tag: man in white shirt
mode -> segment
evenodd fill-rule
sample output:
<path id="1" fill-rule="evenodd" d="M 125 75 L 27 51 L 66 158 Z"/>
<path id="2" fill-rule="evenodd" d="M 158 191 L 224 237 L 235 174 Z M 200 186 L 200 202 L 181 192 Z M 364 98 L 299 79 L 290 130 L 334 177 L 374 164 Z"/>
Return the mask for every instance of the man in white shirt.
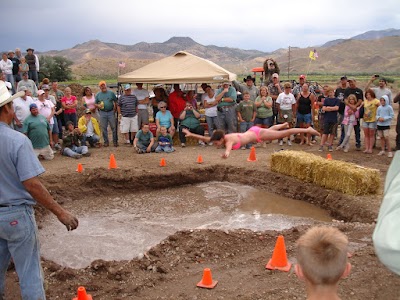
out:
<path id="1" fill-rule="evenodd" d="M 34 102 L 37 105 L 38 109 L 40 115 L 44 116 L 47 119 L 48 123 L 49 121 L 51 132 L 54 124 L 54 120 L 53 118 L 55 111 L 54 105 L 50 100 L 46 100 L 45 97 L 45 93 L 43 90 L 39 90 L 38 93 L 38 100 Z"/>
<path id="2" fill-rule="evenodd" d="M 149 115 L 147 107 L 150 101 L 149 98 L 149 94 L 147 90 L 143 89 L 143 84 L 141 83 L 136 83 L 137 89 L 133 90 L 132 94 L 135 95 L 138 101 L 138 107 L 137 105 L 138 111 L 138 128 L 142 128 L 142 124 L 149 124 Z"/>
<path id="3" fill-rule="evenodd" d="M 29 96 L 25 94 L 26 95 L 17 98 L 13 100 L 14 118 L 14 122 L 15 124 L 14 129 L 15 129 L 20 132 L 23 132 L 23 123 L 26 117 L 30 115 L 30 110 L 29 108 L 30 104 L 34 103 L 34 100 Z M 27 89 L 25 86 L 20 89 L 20 91 L 27 91 Z"/>

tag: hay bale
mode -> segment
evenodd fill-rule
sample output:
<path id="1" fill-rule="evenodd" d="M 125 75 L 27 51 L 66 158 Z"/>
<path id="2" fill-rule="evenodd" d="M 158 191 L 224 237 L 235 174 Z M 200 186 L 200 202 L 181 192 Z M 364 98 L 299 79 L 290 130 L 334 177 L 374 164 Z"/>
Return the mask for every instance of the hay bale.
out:
<path id="1" fill-rule="evenodd" d="M 328 160 L 312 154 L 301 151 L 280 151 L 271 155 L 271 170 L 276 172 L 295 177 L 303 181 L 314 183 L 323 187 L 339 191 L 346 194 L 355 195 L 375 194 L 379 189 L 381 181 L 380 170 L 362 167 L 355 164 L 338 160 Z"/>

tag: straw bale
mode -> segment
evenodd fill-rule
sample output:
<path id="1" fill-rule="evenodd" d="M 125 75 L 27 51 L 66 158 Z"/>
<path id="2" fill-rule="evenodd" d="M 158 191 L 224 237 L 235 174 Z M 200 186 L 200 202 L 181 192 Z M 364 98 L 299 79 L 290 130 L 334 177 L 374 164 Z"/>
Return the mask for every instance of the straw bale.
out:
<path id="1" fill-rule="evenodd" d="M 339 191 L 346 194 L 355 195 L 375 194 L 379 189 L 381 181 L 381 175 L 379 170 L 359 166 L 355 164 L 338 160 L 328 160 L 316 155 L 300 151 L 280 151 L 271 155 L 271 170 L 276 172 L 295 177 L 303 181 L 314 183 L 323 187 Z"/>

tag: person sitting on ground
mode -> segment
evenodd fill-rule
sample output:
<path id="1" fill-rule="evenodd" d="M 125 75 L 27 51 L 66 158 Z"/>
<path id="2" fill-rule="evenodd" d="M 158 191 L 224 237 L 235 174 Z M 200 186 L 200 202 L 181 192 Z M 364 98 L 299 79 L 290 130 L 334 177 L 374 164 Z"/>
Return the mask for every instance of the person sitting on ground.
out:
<path id="1" fill-rule="evenodd" d="M 169 134 L 173 137 L 175 133 L 174 118 L 170 111 L 168 110 L 167 109 L 167 103 L 163 101 L 158 102 L 158 107 L 159 111 L 157 112 L 155 120 L 157 128 L 156 132 L 157 134 L 159 133 L 162 126 L 166 127 L 167 130 Z"/>
<path id="2" fill-rule="evenodd" d="M 135 150 L 139 154 L 154 152 L 157 147 L 157 143 L 155 143 L 154 137 L 150 129 L 148 124 L 143 124 L 142 127 L 137 133 L 135 137 L 133 145 Z"/>
<path id="3" fill-rule="evenodd" d="M 167 129 L 166 127 L 162 126 L 161 125 L 160 132 L 157 137 L 158 146 L 157 147 L 155 150 L 156 153 L 164 152 L 169 153 L 175 151 L 175 150 L 172 145 L 173 143 L 173 141 L 171 135 L 168 134 Z"/>
<path id="4" fill-rule="evenodd" d="M 182 148 L 186 146 L 186 135 L 181 130 L 186 129 L 196 134 L 204 136 L 204 128 L 200 123 L 200 113 L 195 109 L 194 108 L 191 103 L 187 102 L 185 108 L 181 113 L 180 116 L 179 137 L 181 144 Z M 200 140 L 199 139 L 199 143 L 200 147 L 205 145 L 204 141 Z"/>
<path id="5" fill-rule="evenodd" d="M 350 274 L 351 266 L 347 259 L 349 242 L 347 236 L 336 228 L 330 227 L 321 227 L 312 227 L 297 240 L 297 259 L 298 263 L 295 267 L 295 271 L 298 277 L 305 283 L 307 294 L 307 299 L 340 299 L 337 293 L 339 280 L 346 277 Z"/>
<path id="6" fill-rule="evenodd" d="M 38 106 L 33 102 L 29 107 L 31 114 L 24 120 L 23 127 L 23 133 L 26 134 L 31 141 L 35 153 L 39 158 L 47 160 L 51 160 L 55 157 L 52 149 L 53 143 L 51 131 L 49 123 L 44 116 L 39 114 Z"/>
<path id="7" fill-rule="evenodd" d="M 239 133 L 226 134 L 221 130 L 216 130 L 211 137 L 207 137 L 195 134 L 184 128 L 182 131 L 187 137 L 192 137 L 206 142 L 213 141 L 215 146 L 219 147 L 224 144 L 226 149 L 222 157 L 224 158 L 228 158 L 231 150 L 235 150 L 240 149 L 241 146 L 249 143 L 253 143 L 266 141 L 270 141 L 283 138 L 293 134 L 302 133 L 308 133 L 319 136 L 320 134 L 315 130 L 311 127 L 307 128 L 289 128 L 288 122 L 283 124 L 275 125 L 269 128 L 262 128 L 254 126 L 244 133 L 237 134 Z"/>
<path id="8" fill-rule="evenodd" d="M 90 147 L 100 147 L 100 129 L 99 124 L 96 118 L 92 117 L 92 110 L 88 108 L 87 108 L 84 115 L 79 118 L 78 125 L 79 130 L 82 134 L 82 145 L 86 146 L 86 142 L 89 142 Z"/>
<path id="9" fill-rule="evenodd" d="M 254 102 L 250 100 L 250 92 L 244 90 L 243 95 L 243 99 L 236 108 L 238 119 L 240 123 L 239 125 L 240 127 L 240 132 L 243 133 L 250 129 L 254 125 L 254 121 L 257 113 L 256 106 Z M 241 150 L 250 149 L 253 143 L 248 143 L 247 145 L 242 145 Z"/>
<path id="10" fill-rule="evenodd" d="M 63 155 L 77 159 L 81 158 L 83 156 L 90 156 L 90 153 L 88 151 L 88 147 L 85 145 L 81 145 L 80 141 L 82 138 L 82 134 L 79 129 L 80 128 L 74 128 L 74 125 L 72 121 L 67 121 L 66 124 L 66 130 L 65 134 L 63 138 L 63 149 L 61 150 Z"/>

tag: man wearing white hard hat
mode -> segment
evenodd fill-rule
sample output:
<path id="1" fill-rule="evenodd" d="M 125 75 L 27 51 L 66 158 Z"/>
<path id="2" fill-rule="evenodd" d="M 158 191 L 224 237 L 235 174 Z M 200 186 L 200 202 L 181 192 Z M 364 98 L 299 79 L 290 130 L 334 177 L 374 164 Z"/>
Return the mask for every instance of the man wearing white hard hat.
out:
<path id="1" fill-rule="evenodd" d="M 30 140 L 24 135 L 10 128 L 11 123 L 14 117 L 13 100 L 22 96 L 25 92 L 19 92 L 12 96 L 7 89 L 3 81 L 0 81 L 0 141 L 0 180 L 1 184 L 0 205 L 0 299 L 5 299 L 4 291 L 6 270 L 12 257 L 20 284 L 22 299 L 46 299 L 43 284 L 43 274 L 40 262 L 39 243 L 37 233 L 37 227 L 35 222 L 33 206 L 38 202 L 49 210 L 70 230 L 76 229 L 78 225 L 78 220 L 56 202 L 37 177 L 45 171 L 34 153 Z"/>

